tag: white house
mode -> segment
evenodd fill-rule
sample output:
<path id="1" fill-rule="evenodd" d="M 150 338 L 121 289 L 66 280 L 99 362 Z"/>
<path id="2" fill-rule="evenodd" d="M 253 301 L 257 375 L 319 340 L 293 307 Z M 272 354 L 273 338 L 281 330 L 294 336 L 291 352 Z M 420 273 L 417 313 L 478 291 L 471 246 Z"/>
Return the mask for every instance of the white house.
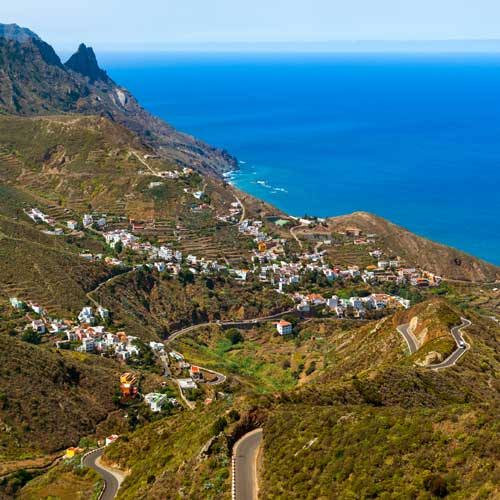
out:
<path id="1" fill-rule="evenodd" d="M 304 301 L 302 301 L 296 306 L 297 311 L 306 313 L 310 311 L 310 306 L 308 302 Z"/>
<path id="2" fill-rule="evenodd" d="M 98 309 L 98 314 L 100 315 L 101 319 L 105 320 L 110 317 L 108 316 L 110 315 L 109 310 L 101 306 L 99 306 Z"/>
<path id="3" fill-rule="evenodd" d="M 358 297 L 351 297 L 349 300 L 350 305 L 355 309 L 357 310 L 361 310 L 364 309 L 362 300 Z"/>
<path id="4" fill-rule="evenodd" d="M 40 334 L 44 334 L 46 331 L 45 325 L 42 320 L 33 320 L 31 324 L 32 330 Z"/>
<path id="5" fill-rule="evenodd" d="M 95 323 L 95 317 L 93 316 L 93 312 L 91 307 L 84 307 L 78 316 L 78 319 L 80 323 L 86 323 L 91 325 Z"/>
<path id="6" fill-rule="evenodd" d="M 144 400 L 150 407 L 151 411 L 156 412 L 160 412 L 164 406 L 168 403 L 169 398 L 166 394 L 156 393 L 150 393 L 145 395 Z"/>
<path id="7" fill-rule="evenodd" d="M 124 349 L 119 348 L 119 349 L 116 350 L 116 356 L 124 361 L 125 361 L 130 358 L 131 358 L 131 353 Z"/>
<path id="8" fill-rule="evenodd" d="M 42 315 L 43 313 L 43 309 L 39 304 L 30 302 L 32 303 L 29 303 L 30 308 L 37 314 Z"/>
<path id="9" fill-rule="evenodd" d="M 331 298 L 327 299 L 326 303 L 329 308 L 334 309 L 338 306 L 338 297 L 335 295 L 334 294 Z"/>
<path id="10" fill-rule="evenodd" d="M 115 434 L 113 434 L 105 438 L 105 445 L 107 446 L 111 444 L 117 440 L 119 436 Z"/>
<path id="11" fill-rule="evenodd" d="M 180 388 L 185 390 L 186 389 L 195 389 L 197 388 L 197 384 L 190 378 L 185 378 L 187 379 L 178 379 L 177 381 Z"/>
<path id="12" fill-rule="evenodd" d="M 235 279 L 239 281 L 246 281 L 248 272 L 247 270 L 234 270 Z"/>
<path id="13" fill-rule="evenodd" d="M 157 271 L 161 273 L 165 271 L 166 265 L 165 267 L 165 263 L 160 261 L 161 262 L 156 262 L 155 261 L 154 266 L 157 270 Z"/>
<path id="14" fill-rule="evenodd" d="M 278 332 L 280 335 L 284 335 L 291 334 L 293 329 L 293 327 L 291 323 L 287 321 L 283 320 L 281 320 L 275 324 Z"/>
<path id="15" fill-rule="evenodd" d="M 93 352 L 95 349 L 95 341 L 92 337 L 87 337 L 82 339 L 82 343 L 79 349 L 82 352 Z"/>
<path id="16" fill-rule="evenodd" d="M 150 341 L 149 344 L 150 347 L 153 351 L 158 352 L 163 352 L 165 348 L 165 346 L 163 343 L 152 341 Z"/>
<path id="17" fill-rule="evenodd" d="M 20 300 L 19 301 L 16 297 L 12 297 L 11 299 L 10 297 L 10 302 L 13 308 L 18 309 L 23 309 L 24 307 L 24 302 Z"/>
<path id="18" fill-rule="evenodd" d="M 88 227 L 92 225 L 93 221 L 93 219 L 92 215 L 88 214 L 84 214 L 83 219 L 83 225 L 84 227 Z"/>
<path id="19" fill-rule="evenodd" d="M 77 221 L 73 220 L 69 220 L 68 222 L 67 220 L 67 225 L 68 229 L 72 230 L 76 230 L 78 226 L 78 225 Z"/>
<path id="20" fill-rule="evenodd" d="M 173 253 L 171 249 L 165 246 L 160 246 L 159 250 L 158 251 L 158 257 L 167 260 L 171 260 L 173 256 Z"/>

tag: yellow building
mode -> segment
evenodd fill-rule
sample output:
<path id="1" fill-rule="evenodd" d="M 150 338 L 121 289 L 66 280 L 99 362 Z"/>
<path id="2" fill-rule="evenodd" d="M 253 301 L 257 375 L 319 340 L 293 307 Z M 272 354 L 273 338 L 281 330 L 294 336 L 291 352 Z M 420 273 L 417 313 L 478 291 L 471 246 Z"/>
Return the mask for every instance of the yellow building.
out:
<path id="1" fill-rule="evenodd" d="M 267 250 L 267 246 L 265 242 L 259 242 L 258 247 L 259 252 L 265 252 Z"/>
<path id="2" fill-rule="evenodd" d="M 136 383 L 137 382 L 137 378 L 135 374 L 128 372 L 126 372 L 120 375 L 120 383 L 123 384 L 132 385 Z"/>
<path id="3" fill-rule="evenodd" d="M 82 452 L 83 450 L 83 449 L 76 447 L 71 447 L 67 449 L 65 454 L 65 458 L 72 458 L 77 454 Z"/>

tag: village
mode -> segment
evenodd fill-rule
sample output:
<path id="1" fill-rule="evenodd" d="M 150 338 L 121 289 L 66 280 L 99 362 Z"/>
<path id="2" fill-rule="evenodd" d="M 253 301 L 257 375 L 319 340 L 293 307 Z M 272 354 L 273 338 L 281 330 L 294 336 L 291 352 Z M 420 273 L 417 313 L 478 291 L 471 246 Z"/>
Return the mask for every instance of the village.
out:
<path id="1" fill-rule="evenodd" d="M 281 294 L 286 294 L 295 304 L 297 311 L 305 313 L 320 309 L 339 318 L 364 318 L 367 312 L 410 307 L 410 299 L 376 290 L 372 293 L 355 293 L 351 296 L 327 293 L 328 286 L 324 286 L 322 293 L 309 290 L 308 276 L 321 276 L 327 285 L 365 284 L 369 287 L 375 287 L 389 283 L 402 287 L 425 288 L 439 286 L 442 278 L 425 270 L 409 266 L 400 258 L 385 256 L 380 249 L 366 250 L 372 263 L 365 266 L 349 265 L 344 268 L 330 263 L 326 251 L 318 248 L 332 243 L 326 238 L 315 246 L 313 251 L 290 252 L 287 246 L 287 239 L 269 236 L 262 220 L 237 220 L 242 208 L 239 202 L 233 202 L 224 220 L 237 225 L 238 232 L 252 239 L 254 247 L 249 268 L 239 268 L 214 260 L 190 254 L 186 255 L 172 246 L 154 244 L 139 234 L 143 226 L 139 221 L 129 220 L 129 229 L 106 230 L 106 218 L 104 213 L 96 217 L 90 214 L 84 214 L 80 223 L 73 220 L 67 220 L 67 229 L 74 230 L 81 227 L 91 229 L 102 237 L 110 250 L 109 255 L 85 253 L 80 254 L 81 258 L 91 261 L 104 261 L 107 265 L 129 269 L 144 268 L 177 276 L 183 267 L 194 276 L 223 273 L 238 282 L 257 281 Z M 94 314 L 89 306 L 84 308 L 79 316 L 79 326 L 68 331 L 66 342 L 81 342 L 79 348 L 88 352 L 116 352 L 117 356 L 125 359 L 135 352 L 132 341 L 122 332 L 112 334 L 95 325 L 97 316 L 103 320 L 109 320 L 109 311 L 99 306 Z M 363 235 L 360 230 L 351 227 L 342 234 L 352 238 L 353 245 L 375 244 L 377 238 L 376 234 Z M 24 211 L 32 220 L 55 227 L 55 221 L 36 208 Z M 37 329 L 46 328 L 56 332 L 57 326 L 53 324 L 43 326 L 36 323 Z M 307 227 L 312 221 L 307 219 L 299 219 L 300 224 Z M 118 258 L 127 249 L 128 263 Z M 275 224 L 283 226 L 290 221 L 278 219 Z M 133 254 L 139 257 L 134 264 Z"/>
<path id="2" fill-rule="evenodd" d="M 102 260 L 110 266 L 122 266 L 124 271 L 142 268 L 161 274 L 178 275 L 183 268 L 195 276 L 223 273 L 237 283 L 256 282 L 288 297 L 298 317 L 329 316 L 340 319 L 362 320 L 375 314 L 386 315 L 400 308 L 408 309 L 411 304 L 410 299 L 371 288 L 384 283 L 423 288 L 438 286 L 441 281 L 439 277 L 420 269 L 405 266 L 401 258 L 387 258 L 379 249 L 368 251 L 372 263 L 363 268 L 354 264 L 343 268 L 329 263 L 326 250 L 318 250 L 321 245 L 326 246 L 330 243 L 325 239 L 312 250 L 290 253 L 286 239 L 269 236 L 263 221 L 243 219 L 236 222 L 238 231 L 252 239 L 254 245 L 250 268 L 237 268 L 224 263 L 190 254 L 186 255 L 171 246 L 154 244 L 134 232 L 141 225 L 131 220 L 128 229 L 106 230 L 106 219 L 104 214 L 97 218 L 85 213 L 80 223 L 69 219 L 66 224 L 69 230 L 90 228 L 104 240 L 109 249 L 109 255 L 80 254 L 85 260 Z M 189 365 L 179 353 L 165 351 L 165 343 L 150 341 L 149 346 L 136 337 L 113 328 L 112 312 L 93 300 L 91 305 L 85 305 L 75 318 L 56 319 L 50 316 L 39 303 L 11 296 L 10 303 L 14 309 L 24 312 L 27 320 L 25 330 L 47 338 L 57 349 L 66 349 L 114 358 L 125 364 L 142 356 L 141 349 L 151 350 L 165 368 L 165 373 L 172 374 L 172 363 L 179 369 L 176 380 L 182 399 L 190 406 L 187 394 L 196 389 L 199 381 L 209 381 L 213 375 Z M 287 336 L 294 333 L 293 324 L 284 318 L 271 322 L 279 336 Z M 153 412 L 171 401 L 153 392 L 143 397 Z M 36 208 L 25 212 L 33 221 L 55 227 L 55 221 Z M 358 231 L 353 231 L 352 238 L 364 245 L 366 241 L 376 242 L 377 235 L 364 236 Z M 121 382 L 122 396 L 135 396 L 133 382 L 128 387 Z M 236 220 L 241 209 L 236 204 L 230 208 L 229 220 Z M 118 257 L 126 248 L 129 260 L 127 265 Z M 344 286 L 352 284 L 352 295 L 345 295 Z M 355 286 L 364 288 L 357 292 Z M 314 283 L 309 279 L 315 275 Z M 129 262 L 137 255 L 136 261 Z"/>

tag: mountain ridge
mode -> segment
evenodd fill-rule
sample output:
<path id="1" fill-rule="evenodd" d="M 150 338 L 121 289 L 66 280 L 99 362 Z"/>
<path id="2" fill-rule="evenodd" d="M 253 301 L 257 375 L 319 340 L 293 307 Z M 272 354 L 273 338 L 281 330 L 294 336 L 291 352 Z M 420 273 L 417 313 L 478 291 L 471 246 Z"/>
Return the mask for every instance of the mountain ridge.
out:
<path id="1" fill-rule="evenodd" d="M 218 176 L 237 167 L 237 161 L 225 150 L 211 146 L 186 134 L 180 132 L 142 108 L 132 94 L 117 84 L 99 67 L 93 50 L 81 44 L 77 52 L 63 65 L 53 48 L 30 30 L 0 24 L 0 113 L 27 116 L 76 112 L 104 116 L 125 126 L 137 134 L 162 157 L 180 165 L 193 167 L 203 173 Z"/>

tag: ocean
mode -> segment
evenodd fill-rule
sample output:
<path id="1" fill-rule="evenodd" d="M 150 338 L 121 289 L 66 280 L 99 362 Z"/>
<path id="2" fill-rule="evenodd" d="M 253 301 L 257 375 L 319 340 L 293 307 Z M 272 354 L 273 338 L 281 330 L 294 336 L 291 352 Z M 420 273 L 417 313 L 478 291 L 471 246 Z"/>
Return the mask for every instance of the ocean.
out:
<path id="1" fill-rule="evenodd" d="M 240 168 L 230 179 L 236 186 L 275 205 L 293 215 L 333 216 L 362 210 L 380 215 L 421 235 L 457 248 L 500 265 L 500 55 L 271 54 L 105 54 L 100 61 L 113 79 L 130 90 L 147 109 L 182 130 L 229 151 L 240 160 Z"/>

